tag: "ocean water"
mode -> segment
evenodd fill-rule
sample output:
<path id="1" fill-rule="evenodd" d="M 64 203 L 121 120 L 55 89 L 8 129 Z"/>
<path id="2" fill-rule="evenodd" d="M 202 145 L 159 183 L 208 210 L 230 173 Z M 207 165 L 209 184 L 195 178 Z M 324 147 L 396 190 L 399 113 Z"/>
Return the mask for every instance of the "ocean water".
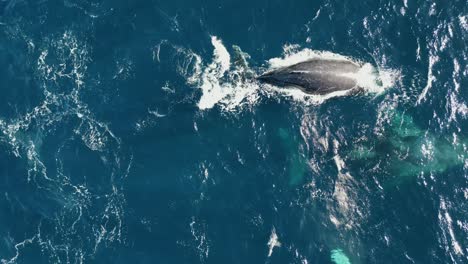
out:
<path id="1" fill-rule="evenodd" d="M 301 1 L 255 0 L 247 1 L 215 0 L 137 0 L 133 1 L 111 0 L 0 0 L 0 263 L 354 263 L 468 263 L 468 69 L 468 6 L 466 1 L 367 0 L 355 1 L 313 0 Z M 312 58 L 345 59 L 358 63 L 362 68 L 355 77 L 363 89 L 355 94 L 337 93 L 325 96 L 306 95 L 298 90 L 260 84 L 252 77 L 271 69 Z"/>

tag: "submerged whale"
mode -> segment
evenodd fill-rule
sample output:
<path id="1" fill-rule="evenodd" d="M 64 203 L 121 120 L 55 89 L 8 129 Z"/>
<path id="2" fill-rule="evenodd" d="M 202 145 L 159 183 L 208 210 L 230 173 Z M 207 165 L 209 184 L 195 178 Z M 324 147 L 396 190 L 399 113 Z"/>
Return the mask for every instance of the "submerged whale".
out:
<path id="1" fill-rule="evenodd" d="M 356 76 L 356 73 L 361 69 L 360 65 L 348 60 L 316 59 L 311 59 L 293 65 L 272 70 L 265 73 L 257 77 L 259 81 L 281 87 L 297 87 L 305 93 L 323 95 L 338 91 L 344 91 L 353 89 L 358 87 Z"/>

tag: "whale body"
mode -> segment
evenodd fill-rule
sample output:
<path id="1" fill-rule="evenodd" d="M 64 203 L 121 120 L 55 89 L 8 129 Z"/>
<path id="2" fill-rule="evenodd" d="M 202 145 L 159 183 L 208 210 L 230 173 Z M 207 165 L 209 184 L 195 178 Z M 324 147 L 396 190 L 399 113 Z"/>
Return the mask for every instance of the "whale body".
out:
<path id="1" fill-rule="evenodd" d="M 283 87 L 296 87 L 309 94 L 314 94 L 323 95 L 338 91 L 345 91 L 358 87 L 356 76 L 356 73 L 361 69 L 360 65 L 348 60 L 315 59 L 312 59 L 292 65 L 272 70 L 265 73 L 257 77 L 259 81 L 273 85 Z"/>

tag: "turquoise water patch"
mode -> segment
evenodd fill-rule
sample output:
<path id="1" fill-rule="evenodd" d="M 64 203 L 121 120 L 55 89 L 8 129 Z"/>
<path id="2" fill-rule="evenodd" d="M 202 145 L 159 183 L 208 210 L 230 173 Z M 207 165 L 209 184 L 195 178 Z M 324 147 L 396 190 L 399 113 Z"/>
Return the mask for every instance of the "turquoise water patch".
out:
<path id="1" fill-rule="evenodd" d="M 335 249 L 331 251 L 331 261 L 335 263 L 336 264 L 351 264 L 351 263 L 349 259 L 343 251 L 342 249 Z"/>
<path id="2" fill-rule="evenodd" d="M 288 161 L 287 169 L 289 177 L 289 184 L 293 186 L 300 184 L 303 180 L 307 172 L 308 167 L 307 160 L 301 153 L 300 145 L 296 138 L 290 135 L 287 129 L 282 128 L 278 128 L 278 133 L 282 141 L 282 145 L 284 146 L 286 157 Z"/>

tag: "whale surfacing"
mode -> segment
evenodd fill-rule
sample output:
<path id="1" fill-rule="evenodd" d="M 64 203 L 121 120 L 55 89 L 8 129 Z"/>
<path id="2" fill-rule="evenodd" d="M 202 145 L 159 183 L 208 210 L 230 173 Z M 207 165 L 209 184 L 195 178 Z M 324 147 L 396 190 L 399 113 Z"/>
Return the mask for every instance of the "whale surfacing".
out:
<path id="1" fill-rule="evenodd" d="M 314 59 L 304 61 L 290 66 L 284 67 L 267 72 L 257 77 L 259 81 L 273 85 L 283 87 L 297 87 L 305 93 L 323 95 L 338 91 L 343 91 L 350 90 L 358 86 L 357 82 L 356 75 L 361 68 L 360 65 L 348 60 Z"/>

